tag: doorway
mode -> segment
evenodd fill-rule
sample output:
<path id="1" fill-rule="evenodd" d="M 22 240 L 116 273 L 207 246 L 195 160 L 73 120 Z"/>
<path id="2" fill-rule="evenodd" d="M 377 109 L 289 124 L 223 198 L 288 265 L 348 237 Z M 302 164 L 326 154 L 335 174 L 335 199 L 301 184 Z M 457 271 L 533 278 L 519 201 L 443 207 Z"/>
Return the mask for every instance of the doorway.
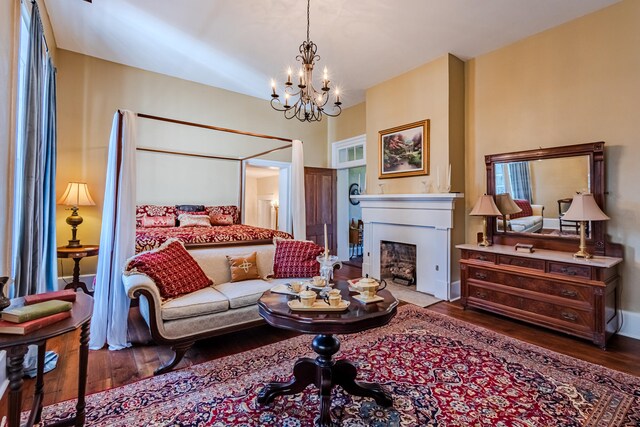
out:
<path id="1" fill-rule="evenodd" d="M 366 159 L 365 134 L 356 137 L 332 143 L 332 167 L 337 169 L 337 254 L 342 262 L 359 267 L 362 265 L 362 248 L 363 232 L 360 202 L 351 196 L 366 193 Z"/>
<path id="2" fill-rule="evenodd" d="M 290 163 L 254 159 L 247 162 L 244 168 L 244 184 L 243 223 L 249 225 L 291 232 L 290 209 Z"/>

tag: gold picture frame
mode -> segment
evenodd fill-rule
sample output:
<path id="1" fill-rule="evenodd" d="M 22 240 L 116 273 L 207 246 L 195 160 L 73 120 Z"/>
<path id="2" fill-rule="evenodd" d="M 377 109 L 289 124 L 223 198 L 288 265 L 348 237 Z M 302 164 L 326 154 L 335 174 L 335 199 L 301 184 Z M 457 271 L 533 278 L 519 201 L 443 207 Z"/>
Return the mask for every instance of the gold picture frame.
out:
<path id="1" fill-rule="evenodd" d="M 379 179 L 413 176 L 429 174 L 430 154 L 429 145 L 430 119 L 424 120 L 384 130 L 379 131 Z"/>

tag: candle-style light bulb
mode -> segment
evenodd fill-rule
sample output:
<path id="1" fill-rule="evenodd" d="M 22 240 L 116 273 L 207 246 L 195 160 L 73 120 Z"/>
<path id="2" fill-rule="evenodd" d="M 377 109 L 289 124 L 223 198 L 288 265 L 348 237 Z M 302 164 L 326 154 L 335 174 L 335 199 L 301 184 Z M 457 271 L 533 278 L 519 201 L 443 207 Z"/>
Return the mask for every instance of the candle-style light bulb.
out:
<path id="1" fill-rule="evenodd" d="M 303 71 L 301 68 L 299 71 L 299 83 L 301 87 L 303 84 Z"/>
<path id="2" fill-rule="evenodd" d="M 337 104 L 340 103 L 340 93 L 339 89 L 336 88 L 335 94 L 336 96 L 336 102 Z"/>
<path id="3" fill-rule="evenodd" d="M 288 104 L 289 96 L 291 96 L 287 93 L 285 93 L 285 105 L 283 106 L 288 107 L 290 106 Z"/>
<path id="4" fill-rule="evenodd" d="M 276 95 L 276 84 L 274 79 L 271 79 L 271 83 L 273 95 Z"/>
<path id="5" fill-rule="evenodd" d="M 328 80 L 328 71 L 326 67 L 324 67 L 323 77 L 325 81 Z"/>
<path id="6" fill-rule="evenodd" d="M 287 76 L 288 74 L 287 83 L 290 84 L 291 84 L 292 71 L 290 66 L 289 68 L 288 66 Z"/>

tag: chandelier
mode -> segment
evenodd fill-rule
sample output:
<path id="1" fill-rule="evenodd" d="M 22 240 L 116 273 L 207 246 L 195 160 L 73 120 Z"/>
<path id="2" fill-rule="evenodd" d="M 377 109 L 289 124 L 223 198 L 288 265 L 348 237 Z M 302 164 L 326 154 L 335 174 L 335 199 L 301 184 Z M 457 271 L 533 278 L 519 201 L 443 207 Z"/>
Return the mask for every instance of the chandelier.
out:
<path id="1" fill-rule="evenodd" d="M 291 67 L 288 71 L 288 75 L 284 90 L 284 104 L 280 101 L 280 97 L 276 91 L 276 84 L 274 80 L 271 81 L 272 88 L 271 105 L 275 110 L 284 112 L 284 116 L 288 119 L 296 118 L 301 121 L 321 121 L 323 114 L 334 118 L 341 113 L 341 105 L 339 91 L 335 89 L 335 100 L 332 111 L 328 112 L 325 107 L 329 100 L 330 90 L 327 70 L 325 66 L 320 90 L 315 89 L 313 85 L 313 70 L 315 61 L 320 60 L 316 44 L 310 41 L 309 33 L 310 21 L 309 16 L 310 0 L 307 1 L 307 39 L 299 47 L 300 54 L 296 56 L 296 60 L 301 61 L 302 65 L 298 74 L 297 90 L 293 88 Z"/>

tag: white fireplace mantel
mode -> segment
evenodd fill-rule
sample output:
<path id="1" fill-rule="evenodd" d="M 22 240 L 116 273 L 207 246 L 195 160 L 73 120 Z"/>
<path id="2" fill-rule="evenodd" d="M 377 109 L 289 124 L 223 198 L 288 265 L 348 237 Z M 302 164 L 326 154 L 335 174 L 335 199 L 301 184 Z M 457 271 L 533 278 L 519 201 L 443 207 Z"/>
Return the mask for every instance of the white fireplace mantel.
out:
<path id="1" fill-rule="evenodd" d="M 388 241 L 416 245 L 416 285 L 418 291 L 431 294 L 441 299 L 449 300 L 457 297 L 459 292 L 452 285 L 451 274 L 452 268 L 451 261 L 454 248 L 450 232 L 454 226 L 454 212 L 456 200 L 465 198 L 463 193 L 437 193 L 433 194 L 368 194 L 351 197 L 359 201 L 362 208 L 362 219 L 364 224 L 363 261 L 363 273 L 378 278 L 380 277 L 380 241 Z"/>

